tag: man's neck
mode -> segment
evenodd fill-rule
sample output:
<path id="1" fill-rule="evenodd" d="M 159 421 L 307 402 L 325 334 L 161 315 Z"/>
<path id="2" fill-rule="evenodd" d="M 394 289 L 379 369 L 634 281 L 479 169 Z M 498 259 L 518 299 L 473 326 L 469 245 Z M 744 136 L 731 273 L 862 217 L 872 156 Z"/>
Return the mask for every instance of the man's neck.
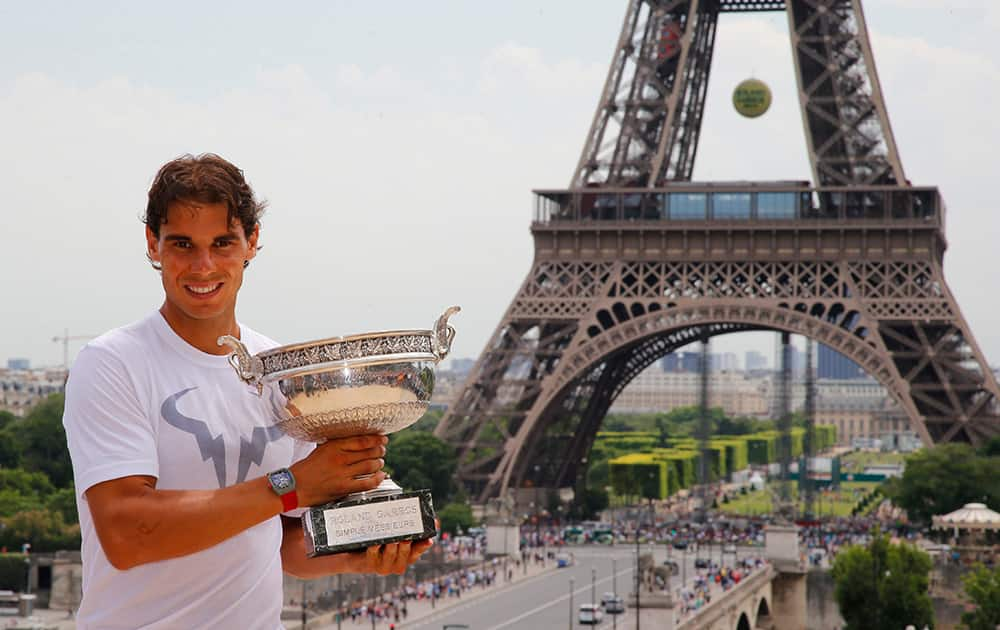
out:
<path id="1" fill-rule="evenodd" d="M 186 342 L 197 349 L 208 354 L 217 355 L 225 355 L 231 351 L 227 346 L 218 346 L 217 339 L 223 335 L 230 335 L 239 338 L 240 334 L 234 311 L 230 311 L 215 318 L 207 319 L 193 319 L 172 306 L 169 302 L 165 302 L 159 311 L 173 331 Z"/>

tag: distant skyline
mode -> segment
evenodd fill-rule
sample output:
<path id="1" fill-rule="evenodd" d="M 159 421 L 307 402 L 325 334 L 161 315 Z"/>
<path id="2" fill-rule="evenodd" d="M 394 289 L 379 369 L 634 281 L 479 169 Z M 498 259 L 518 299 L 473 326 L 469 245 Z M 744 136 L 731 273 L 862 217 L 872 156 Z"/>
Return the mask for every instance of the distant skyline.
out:
<path id="1" fill-rule="evenodd" d="M 4 194 L 0 235 L 0 361 L 25 356 L 35 365 L 61 365 L 62 347 L 53 336 L 97 334 L 145 316 L 163 299 L 158 277 L 145 263 L 140 215 L 150 180 L 160 164 L 181 153 L 217 152 L 239 164 L 270 208 L 263 221 L 263 251 L 249 269 L 239 308 L 240 320 L 283 343 L 385 328 L 428 327 L 447 305 L 461 304 L 454 356 L 477 358 L 531 266 L 531 189 L 567 186 L 592 118 L 627 3 L 608 0 L 486 3 L 451 1 L 386 4 L 342 0 L 281 5 L 259 1 L 203 3 L 6 3 L 0 7 L 0 188 Z M 994 197 L 995 148 L 1000 145 L 1000 119 L 992 112 L 1000 97 L 1000 6 L 991 0 L 866 0 L 865 10 L 887 105 L 907 176 L 916 185 L 938 185 L 948 206 L 946 277 L 989 362 L 1000 363 L 994 252 L 1000 236 L 1000 218 Z M 784 13 L 722 15 L 695 172 L 696 180 L 810 179 Z M 771 111 L 752 122 L 733 113 L 729 96 L 737 83 L 751 75 L 770 83 L 775 98 Z M 773 335 L 754 333 L 713 340 L 713 351 L 773 353 Z"/>

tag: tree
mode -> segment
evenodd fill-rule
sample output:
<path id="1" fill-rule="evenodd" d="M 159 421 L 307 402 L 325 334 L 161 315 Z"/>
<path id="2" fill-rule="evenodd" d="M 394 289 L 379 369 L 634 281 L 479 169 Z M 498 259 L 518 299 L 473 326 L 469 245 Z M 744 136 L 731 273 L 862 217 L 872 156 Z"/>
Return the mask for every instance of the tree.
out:
<path id="1" fill-rule="evenodd" d="M 410 427 L 412 430 L 433 433 L 443 416 L 443 411 L 439 409 L 429 409 L 419 420 Z"/>
<path id="2" fill-rule="evenodd" d="M 0 469 L 0 516 L 8 517 L 22 511 L 42 509 L 50 496 L 55 490 L 45 473 L 35 472 L 29 472 L 16 468 L 14 469 Z"/>
<path id="3" fill-rule="evenodd" d="M 932 516 L 950 512 L 970 502 L 984 502 L 994 505 L 1000 498 L 1000 478 L 993 473 L 1000 464 L 996 458 L 978 457 L 972 447 L 964 444 L 943 444 L 919 452 L 907 458 L 904 474 L 899 481 L 888 486 L 890 497 L 894 504 L 906 510 L 910 520 L 929 523 Z"/>
<path id="4" fill-rule="evenodd" d="M 620 416 L 612 415 L 608 415 L 602 423 L 602 430 L 613 432 L 628 432 L 634 430 L 633 428 L 625 419 Z"/>
<path id="5" fill-rule="evenodd" d="M 464 533 L 476 525 L 470 506 L 466 503 L 449 503 L 436 513 L 440 521 L 442 531 L 455 535 L 460 527 Z"/>
<path id="6" fill-rule="evenodd" d="M 1000 457 L 1000 436 L 998 436 L 993 438 L 980 447 L 979 454 L 984 457 Z"/>
<path id="7" fill-rule="evenodd" d="M 837 554 L 834 564 L 835 597 L 847 630 L 881 630 L 897 624 L 934 627 L 933 605 L 927 591 L 932 563 L 927 554 L 909 544 L 891 544 L 888 538 L 876 532 L 868 546 L 850 546 Z"/>
<path id="8" fill-rule="evenodd" d="M 415 431 L 394 435 L 388 447 L 387 462 L 393 478 L 398 484 L 406 489 L 430 489 L 436 501 L 443 504 L 450 500 L 454 491 L 454 476 L 457 464 L 457 458 L 453 447 L 427 432 Z"/>
<path id="9" fill-rule="evenodd" d="M 61 514 L 65 522 L 71 525 L 78 524 L 79 520 L 74 487 L 72 485 L 68 488 L 63 488 L 57 490 L 45 498 L 45 506 L 49 511 L 56 512 Z"/>
<path id="10" fill-rule="evenodd" d="M 20 469 L 0 469 L 0 490 L 9 490 L 28 495 L 47 495 L 52 493 L 55 489 L 49 479 L 44 473 L 36 472 L 30 472 Z"/>
<path id="11" fill-rule="evenodd" d="M 993 630 L 1000 625 L 1000 566 L 990 570 L 978 564 L 974 571 L 963 576 L 966 596 L 976 605 L 976 609 L 962 614 L 962 622 L 967 630 Z"/>
<path id="12" fill-rule="evenodd" d="M 80 549 L 80 529 L 78 525 L 67 525 L 59 512 L 40 510 L 29 510 L 20 512 L 8 518 L 0 519 L 0 544 L 9 548 L 19 548 L 22 543 L 30 543 L 32 551 L 45 552 L 69 549 Z"/>
<path id="13" fill-rule="evenodd" d="M 43 472 L 56 487 L 68 487 L 72 482 L 72 468 L 62 421 L 64 398 L 63 394 L 53 394 L 34 407 L 22 421 L 4 427 L 0 433 L 0 456 L 5 450 L 3 445 L 5 441 L 11 442 L 21 451 L 20 464 L 25 470 L 33 472 Z"/>
<path id="14" fill-rule="evenodd" d="M 12 423 L 17 419 L 15 415 L 8 411 L 4 410 L 0 410 L 0 429 L 1 429 Z"/>
<path id="15" fill-rule="evenodd" d="M 602 486 L 601 488 L 585 488 L 578 500 L 573 503 L 571 514 L 585 520 L 596 518 L 599 513 L 607 508 L 609 504 L 609 495 Z"/>

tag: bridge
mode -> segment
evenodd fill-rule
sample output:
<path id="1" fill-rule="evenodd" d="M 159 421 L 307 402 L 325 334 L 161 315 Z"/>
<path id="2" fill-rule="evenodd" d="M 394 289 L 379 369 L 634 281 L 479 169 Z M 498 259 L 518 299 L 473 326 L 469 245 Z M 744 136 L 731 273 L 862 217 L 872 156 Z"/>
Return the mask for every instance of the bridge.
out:
<path id="1" fill-rule="evenodd" d="M 644 618 L 664 630 L 799 630 L 807 627 L 806 571 L 799 556 L 798 529 L 793 525 L 770 525 L 766 530 L 765 554 L 767 560 L 758 566 L 752 563 L 738 583 L 727 588 L 713 582 L 709 583 L 709 601 L 695 605 L 679 596 L 680 590 L 650 594 L 644 589 L 640 604 L 644 607 L 657 609 L 655 613 Z M 630 605 L 635 606 L 635 594 L 632 592 Z M 648 571 L 656 572 L 657 568 L 648 567 Z M 692 583 L 681 586 L 691 588 Z"/>
<path id="2" fill-rule="evenodd" d="M 684 630 L 772 630 L 776 628 L 772 620 L 771 609 L 773 603 L 772 584 L 777 572 L 768 564 L 766 567 L 750 576 L 703 607 L 690 614 L 680 615 L 669 621 L 665 629 Z M 676 604 L 672 612 L 676 615 Z M 669 625 L 672 620 L 674 626 Z"/>

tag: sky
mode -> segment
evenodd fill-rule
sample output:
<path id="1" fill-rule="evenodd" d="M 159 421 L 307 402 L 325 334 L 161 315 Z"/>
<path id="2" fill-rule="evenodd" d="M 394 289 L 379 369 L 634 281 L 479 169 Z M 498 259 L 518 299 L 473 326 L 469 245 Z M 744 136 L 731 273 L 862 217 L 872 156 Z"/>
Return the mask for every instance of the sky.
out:
<path id="1" fill-rule="evenodd" d="M 0 3 L 0 367 L 11 357 L 28 357 L 35 366 L 61 364 L 62 348 L 55 335 L 91 336 L 144 317 L 163 301 L 159 277 L 146 263 L 141 214 L 152 175 L 163 162 L 183 153 L 217 152 L 240 166 L 269 209 L 262 222 L 262 250 L 248 271 L 237 310 L 241 321 L 285 343 L 380 329 L 427 328 L 448 305 L 459 304 L 453 357 L 478 357 L 531 266 L 531 189 L 567 187 L 588 130 L 623 18 L 626 0 L 511 0 L 501 3 L 436 0 L 425 2 L 118 2 L 56 3 Z M 939 186 L 948 207 L 945 275 L 989 362 L 1000 363 L 995 246 L 1000 242 L 1000 220 L 993 192 L 1000 127 L 994 104 L 1000 101 L 1000 6 L 993 0 L 867 0 L 865 10 L 883 90 L 906 175 L 916 185 Z M 723 15 L 719 29 L 694 180 L 810 179 L 785 14 Z M 760 120 L 741 119 L 730 107 L 734 85 L 751 75 L 770 83 L 775 104 Z M 773 348 L 772 337 L 756 334 L 729 343 L 728 349 Z"/>

